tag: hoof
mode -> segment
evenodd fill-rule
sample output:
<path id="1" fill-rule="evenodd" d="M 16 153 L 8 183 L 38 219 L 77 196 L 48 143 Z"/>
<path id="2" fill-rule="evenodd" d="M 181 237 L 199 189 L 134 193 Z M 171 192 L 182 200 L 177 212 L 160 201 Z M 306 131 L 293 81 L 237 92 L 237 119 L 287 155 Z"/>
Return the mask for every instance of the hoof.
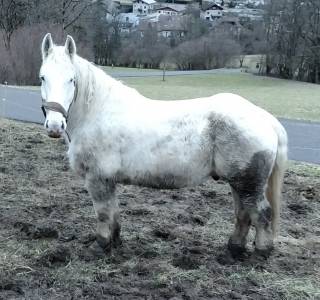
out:
<path id="1" fill-rule="evenodd" d="M 98 234 L 96 236 L 96 241 L 97 243 L 104 252 L 107 253 L 111 252 L 112 248 L 116 248 L 118 246 L 122 244 L 120 237 L 120 231 L 116 233 L 118 234 L 113 234 L 112 238 L 107 239 Z"/>
<path id="2" fill-rule="evenodd" d="M 110 238 L 108 239 L 105 238 L 98 234 L 97 233 L 96 238 L 97 245 L 99 245 L 101 250 L 102 250 L 106 253 L 108 253 L 110 252 L 112 247 L 112 243 Z"/>
<path id="3" fill-rule="evenodd" d="M 242 257 L 245 252 L 246 252 L 246 248 L 242 246 L 238 245 L 240 244 L 236 244 L 232 243 L 229 239 L 228 245 L 228 249 L 230 252 L 233 258 L 237 258 Z"/>
<path id="4" fill-rule="evenodd" d="M 274 249 L 274 247 L 272 246 L 270 246 L 264 249 L 259 249 L 255 248 L 254 254 L 257 256 L 267 259 L 271 254 Z"/>
<path id="5" fill-rule="evenodd" d="M 105 248 L 102 248 L 98 242 L 95 242 L 88 247 L 90 248 L 88 248 L 91 254 L 96 256 L 99 257 L 103 257 L 111 251 Z"/>
<path id="6" fill-rule="evenodd" d="M 116 247 L 121 244 L 120 233 L 121 229 L 120 224 L 116 221 L 110 226 L 111 236 L 110 234 L 107 238 L 103 236 L 99 230 L 97 230 L 96 237 L 96 241 L 102 249 L 106 252 L 110 252 L 112 248 Z"/>
<path id="7" fill-rule="evenodd" d="M 84 260 L 89 262 L 90 261 L 94 261 L 98 259 L 102 259 L 106 257 L 108 253 L 103 250 L 97 242 L 98 241 L 94 241 L 89 247 L 85 246 L 81 251 L 79 256 Z"/>

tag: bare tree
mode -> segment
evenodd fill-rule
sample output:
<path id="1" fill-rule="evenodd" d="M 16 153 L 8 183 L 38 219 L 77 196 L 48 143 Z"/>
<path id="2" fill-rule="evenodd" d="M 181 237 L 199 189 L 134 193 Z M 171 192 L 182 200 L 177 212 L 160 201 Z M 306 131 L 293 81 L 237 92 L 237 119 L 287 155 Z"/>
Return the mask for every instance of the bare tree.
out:
<path id="1" fill-rule="evenodd" d="M 25 12 L 27 7 L 27 1 L 21 0 L 0 0 L 0 27 L 4 41 L 4 45 L 7 50 L 10 50 L 10 46 L 11 40 L 13 34 L 17 29 L 23 25 L 26 18 Z"/>
<path id="2" fill-rule="evenodd" d="M 89 7 L 94 4 L 94 1 L 86 0 L 51 0 L 46 2 L 50 7 L 48 8 L 53 9 L 55 16 L 56 22 L 61 25 L 61 27 L 63 34 L 67 30 L 78 21 L 83 14 L 88 11 Z"/>
<path id="3" fill-rule="evenodd" d="M 266 19 L 267 55 L 266 63 L 267 67 L 267 73 L 272 73 L 284 78 L 294 78 L 319 83 L 320 78 L 320 4 L 318 0 L 301 1 L 299 0 L 280 0 L 278 1 L 272 0 L 267 7 Z"/>
<path id="4" fill-rule="evenodd" d="M 91 0 L 48 0 L 44 1 L 40 0 L 24 0 L 29 2 L 29 8 L 27 14 L 29 24 L 40 23 L 46 23 L 59 24 L 61 29 L 62 37 L 66 31 L 71 32 L 70 28 L 76 24 L 82 17 L 91 13 L 91 7 L 95 5 L 99 1 Z"/>
<path id="5" fill-rule="evenodd" d="M 310 80 L 316 83 L 320 83 L 320 4 L 318 0 L 317 1 L 313 0 L 309 0 L 304 3 L 305 9 L 305 14 L 304 19 L 306 20 L 303 32 L 302 33 L 302 38 L 306 45 L 304 49 L 304 55 L 308 64 L 310 65 L 309 70 L 310 68 Z"/>
<path id="6" fill-rule="evenodd" d="M 177 64 L 178 68 L 183 70 L 190 69 L 205 69 L 220 68 L 225 66 L 227 62 L 231 57 L 240 54 L 240 46 L 237 41 L 231 39 L 224 33 L 212 33 L 208 35 L 197 39 L 184 42 L 174 49 L 172 50 L 171 55 L 173 57 L 173 61 Z"/>
<path id="7" fill-rule="evenodd" d="M 0 71 L 0 82 L 8 81 L 11 84 L 26 84 L 35 85 L 39 83 L 38 75 L 41 62 L 41 58 L 39 46 L 44 35 L 49 30 L 53 35 L 59 30 L 58 26 L 47 24 L 36 24 L 31 26 L 26 25 L 17 29 L 13 35 L 11 41 L 11 50 L 10 52 L 3 47 L 4 41 L 0 39 L 0 58 L 1 62 Z"/>

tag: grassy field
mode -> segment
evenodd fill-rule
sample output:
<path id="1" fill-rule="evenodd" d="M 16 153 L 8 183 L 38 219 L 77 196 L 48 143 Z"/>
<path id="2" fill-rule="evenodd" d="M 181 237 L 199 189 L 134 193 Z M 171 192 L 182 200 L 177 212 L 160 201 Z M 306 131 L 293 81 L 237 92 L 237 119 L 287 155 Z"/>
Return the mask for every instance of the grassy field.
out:
<path id="1" fill-rule="evenodd" d="M 157 99 L 174 100 L 209 96 L 217 93 L 226 92 L 230 92 L 238 94 L 244 97 L 278 117 L 315 121 L 320 121 L 320 85 L 294 81 L 258 76 L 246 73 L 239 73 L 235 74 L 221 74 L 199 75 L 171 76 L 167 76 L 163 83 L 161 76 L 157 77 L 133 77 L 121 78 L 121 81 L 130 86 L 135 88 L 144 95 L 153 99 Z M 146 70 L 140 69 L 115 68 L 117 72 L 123 71 L 124 73 L 137 72 L 143 72 Z M 27 87 L 33 89 L 39 89 L 39 87 Z"/>
<path id="2" fill-rule="evenodd" d="M 159 69 L 149 69 L 137 68 L 119 67 L 113 67 L 113 68 L 110 66 L 100 66 L 102 67 L 99 67 L 107 73 L 116 73 L 120 72 L 127 73 L 135 72 L 133 73 L 140 72 L 146 72 L 159 71 Z"/>
<path id="3" fill-rule="evenodd" d="M 222 92 L 230 92 L 238 94 L 244 97 L 279 117 L 316 121 L 320 121 L 320 85 L 286 80 L 277 79 L 243 73 L 239 74 L 224 74 L 208 75 L 186 76 L 167 76 L 165 83 L 159 77 L 141 78 L 128 78 L 122 79 L 122 81 L 138 90 L 144 95 L 154 99 L 182 99 L 209 96 L 210 95 Z"/>

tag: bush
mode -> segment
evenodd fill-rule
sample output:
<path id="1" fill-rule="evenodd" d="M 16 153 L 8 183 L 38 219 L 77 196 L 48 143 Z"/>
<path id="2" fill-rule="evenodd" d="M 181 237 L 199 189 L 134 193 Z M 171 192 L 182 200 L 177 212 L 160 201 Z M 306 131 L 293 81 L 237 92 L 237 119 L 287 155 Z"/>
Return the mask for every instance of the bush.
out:
<path id="1" fill-rule="evenodd" d="M 42 39 L 47 32 L 51 32 L 56 43 L 61 43 L 65 41 L 61 31 L 61 26 L 50 24 L 37 24 L 35 25 L 22 27 L 15 32 L 12 37 L 10 51 L 6 50 L 2 39 L 0 42 L 0 83 L 8 82 L 8 84 L 27 85 L 35 85 L 39 84 L 38 74 L 41 64 L 41 51 L 40 53 Z M 89 59 L 92 57 L 88 47 L 84 47 L 84 43 L 77 43 L 79 53 L 86 55 Z"/>
<path id="2" fill-rule="evenodd" d="M 171 52 L 171 60 L 177 65 L 180 70 L 197 69 L 209 69 L 225 67 L 228 60 L 232 57 L 240 53 L 240 45 L 235 41 L 229 38 L 224 34 L 218 33 L 214 33 L 207 36 L 200 37 L 200 38 L 184 42 L 175 48 Z"/>

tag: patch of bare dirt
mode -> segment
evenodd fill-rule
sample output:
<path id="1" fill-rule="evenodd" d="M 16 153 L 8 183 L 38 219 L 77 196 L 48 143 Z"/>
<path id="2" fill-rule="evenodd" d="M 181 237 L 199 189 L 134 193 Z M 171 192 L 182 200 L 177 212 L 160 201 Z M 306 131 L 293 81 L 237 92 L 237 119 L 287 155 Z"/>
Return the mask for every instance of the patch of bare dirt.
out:
<path id="1" fill-rule="evenodd" d="M 233 227 L 233 204 L 229 187 L 225 183 L 209 181 L 199 187 L 176 190 L 160 190 L 130 186 L 119 186 L 117 192 L 120 202 L 122 230 L 122 243 L 108 255 L 92 255 L 88 249 L 94 241 L 95 218 L 90 198 L 81 180 L 70 172 L 66 155 L 66 146 L 62 140 L 52 140 L 45 135 L 41 126 L 0 120 L 0 299 L 236 299 L 320 299 L 320 217 L 320 176 L 304 174 L 291 170 L 286 173 L 280 237 L 276 249 L 268 260 L 256 257 L 251 253 L 252 249 L 240 260 L 233 259 L 226 250 L 226 242 Z"/>

